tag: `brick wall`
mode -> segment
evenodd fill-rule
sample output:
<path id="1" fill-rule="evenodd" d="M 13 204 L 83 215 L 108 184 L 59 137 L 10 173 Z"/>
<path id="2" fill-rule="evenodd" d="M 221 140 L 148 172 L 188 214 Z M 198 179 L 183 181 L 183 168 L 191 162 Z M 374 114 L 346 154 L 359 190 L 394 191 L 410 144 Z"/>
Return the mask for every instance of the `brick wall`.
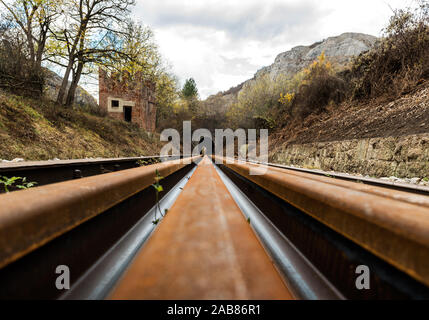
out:
<path id="1" fill-rule="evenodd" d="M 156 115 L 155 87 L 154 83 L 147 81 L 143 81 L 141 76 L 137 74 L 132 80 L 128 73 L 108 75 L 105 70 L 99 69 L 99 107 L 106 110 L 109 116 L 125 121 L 124 107 L 128 106 L 132 108 L 131 117 L 131 122 L 135 123 L 140 127 L 150 132 L 155 131 Z M 111 105 L 113 100 L 118 101 L 118 106 Z"/>

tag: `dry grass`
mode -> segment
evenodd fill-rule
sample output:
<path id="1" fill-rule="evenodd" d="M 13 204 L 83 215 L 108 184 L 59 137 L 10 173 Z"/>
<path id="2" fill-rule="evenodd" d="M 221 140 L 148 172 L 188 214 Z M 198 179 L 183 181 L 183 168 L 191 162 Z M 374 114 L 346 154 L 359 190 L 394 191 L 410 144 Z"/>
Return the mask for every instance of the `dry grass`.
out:
<path id="1" fill-rule="evenodd" d="M 92 157 L 120 157 L 158 154 L 161 146 L 158 135 L 151 135 L 134 125 L 103 116 L 92 114 L 86 111 L 63 108 L 45 100 L 27 98 L 0 91 L 0 159 L 23 158 L 27 160 L 44 160 L 56 158 L 63 159 L 72 159 Z"/>
<path id="2" fill-rule="evenodd" d="M 399 10 L 391 17 L 390 22 L 385 31 L 385 36 L 374 49 L 358 57 L 351 66 L 350 74 L 354 89 L 351 97 L 357 99 L 376 98 L 382 96 L 389 98 L 395 98 L 408 93 L 420 83 L 429 77 L 429 0 L 422 1 L 420 9 L 415 11 L 407 10 Z"/>
<path id="3" fill-rule="evenodd" d="M 323 74 L 310 79 L 308 84 L 302 85 L 297 93 L 293 102 L 292 109 L 293 111 L 292 116 L 302 119 L 309 116 L 325 111 L 328 106 L 333 104 L 336 105 L 340 103 L 344 100 L 346 95 L 347 85 L 344 81 L 335 75 Z"/>
<path id="4" fill-rule="evenodd" d="M 0 23 L 0 88 L 6 89 L 15 93 L 23 95 L 41 96 L 44 84 L 44 76 L 42 70 L 31 62 L 28 58 L 25 41 L 19 34 L 14 34 L 10 31 L 14 30 L 13 23 L 2 20 Z"/>

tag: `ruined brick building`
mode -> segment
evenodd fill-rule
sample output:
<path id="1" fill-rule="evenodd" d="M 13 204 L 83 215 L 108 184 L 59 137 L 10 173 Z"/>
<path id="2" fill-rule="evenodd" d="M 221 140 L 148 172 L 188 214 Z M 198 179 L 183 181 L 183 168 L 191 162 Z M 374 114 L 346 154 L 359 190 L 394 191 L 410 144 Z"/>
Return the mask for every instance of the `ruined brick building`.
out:
<path id="1" fill-rule="evenodd" d="M 137 74 L 132 80 L 128 73 L 108 75 L 105 70 L 99 69 L 99 107 L 106 110 L 109 116 L 129 122 L 136 123 L 139 127 L 151 132 L 155 132 L 156 114 L 155 91 L 155 86 L 153 82 L 143 80 L 142 76 Z"/>

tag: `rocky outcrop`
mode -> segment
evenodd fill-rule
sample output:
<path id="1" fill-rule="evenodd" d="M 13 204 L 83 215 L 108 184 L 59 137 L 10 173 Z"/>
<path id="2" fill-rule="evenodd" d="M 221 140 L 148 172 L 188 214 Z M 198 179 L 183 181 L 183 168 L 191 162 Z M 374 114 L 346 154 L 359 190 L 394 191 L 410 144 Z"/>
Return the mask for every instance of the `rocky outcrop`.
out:
<path id="1" fill-rule="evenodd" d="M 429 133 L 397 137 L 385 137 L 326 142 L 319 142 L 289 145 L 280 150 L 276 151 L 271 157 L 272 162 L 296 166 L 313 169 L 320 169 L 326 171 L 332 171 L 363 174 L 376 177 L 385 177 L 394 176 L 402 178 L 412 178 L 416 177 L 425 178 L 429 178 Z"/>
<path id="2" fill-rule="evenodd" d="M 54 72 L 50 70 L 45 68 L 44 70 L 45 74 L 45 81 L 44 94 L 49 100 L 55 101 L 57 97 L 59 89 L 62 83 L 62 78 Z M 98 105 L 96 99 L 84 89 L 78 85 L 75 96 L 75 105 L 85 105 L 93 107 L 97 107 Z"/>
<path id="3" fill-rule="evenodd" d="M 256 73 L 256 77 L 268 73 L 274 78 L 280 74 L 292 76 L 307 66 L 316 59 L 323 51 L 328 60 L 342 66 L 346 65 L 352 58 L 372 48 L 377 41 L 376 37 L 369 35 L 357 33 L 344 33 L 339 36 L 329 38 L 320 42 L 315 43 L 310 46 L 297 46 L 288 51 L 282 53 L 277 56 L 274 63 L 267 67 L 262 68 Z"/>

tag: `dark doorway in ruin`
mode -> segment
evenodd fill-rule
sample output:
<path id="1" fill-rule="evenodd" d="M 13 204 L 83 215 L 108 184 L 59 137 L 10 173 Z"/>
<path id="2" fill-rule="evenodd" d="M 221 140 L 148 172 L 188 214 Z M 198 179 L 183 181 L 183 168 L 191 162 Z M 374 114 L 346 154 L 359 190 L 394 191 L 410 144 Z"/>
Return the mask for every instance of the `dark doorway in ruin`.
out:
<path id="1" fill-rule="evenodd" d="M 124 106 L 124 120 L 128 122 L 131 122 L 132 118 L 132 107 L 130 106 Z"/>

